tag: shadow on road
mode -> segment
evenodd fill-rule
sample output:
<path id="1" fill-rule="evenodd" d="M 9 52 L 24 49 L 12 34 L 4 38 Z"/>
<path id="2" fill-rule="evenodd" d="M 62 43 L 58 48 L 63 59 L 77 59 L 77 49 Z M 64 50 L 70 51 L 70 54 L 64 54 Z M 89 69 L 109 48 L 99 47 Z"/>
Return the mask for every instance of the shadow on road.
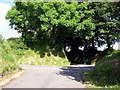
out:
<path id="1" fill-rule="evenodd" d="M 88 66 L 86 67 L 82 66 L 84 67 L 76 66 L 71 66 L 67 67 L 63 67 L 59 69 L 61 69 L 59 73 L 56 74 L 66 76 L 70 79 L 75 80 L 75 81 L 84 83 L 84 79 L 82 77 L 83 73 L 87 71 L 95 69 L 94 68 L 94 66 Z"/>

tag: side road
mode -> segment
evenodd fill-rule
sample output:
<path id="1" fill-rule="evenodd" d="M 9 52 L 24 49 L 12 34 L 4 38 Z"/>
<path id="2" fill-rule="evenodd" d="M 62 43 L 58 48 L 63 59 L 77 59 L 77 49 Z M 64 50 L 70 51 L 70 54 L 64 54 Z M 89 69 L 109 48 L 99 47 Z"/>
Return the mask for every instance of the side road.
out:
<path id="1" fill-rule="evenodd" d="M 24 68 L 24 73 L 18 78 L 12 81 L 7 85 L 2 87 L 3 88 L 85 88 L 87 87 L 83 84 L 84 80 L 82 78 L 82 74 L 86 71 L 90 70 L 94 68 L 94 66 L 90 65 L 75 65 L 63 67 L 51 66 L 38 66 L 26 65 L 22 65 L 23 70 Z"/>

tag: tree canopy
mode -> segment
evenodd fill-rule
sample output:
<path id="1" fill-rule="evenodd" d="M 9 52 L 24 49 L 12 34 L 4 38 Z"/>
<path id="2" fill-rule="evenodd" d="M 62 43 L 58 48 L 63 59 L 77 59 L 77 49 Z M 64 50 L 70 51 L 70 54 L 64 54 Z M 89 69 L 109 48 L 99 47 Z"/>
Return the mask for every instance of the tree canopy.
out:
<path id="1" fill-rule="evenodd" d="M 97 3 L 91 2 L 80 2 L 74 1 L 76 2 L 15 2 L 15 6 L 13 6 L 11 10 L 7 12 L 6 19 L 9 19 L 11 28 L 12 27 L 19 32 L 22 33 L 22 37 L 27 44 L 35 44 L 43 46 L 47 44 L 49 46 L 52 48 L 58 48 L 60 49 L 63 44 L 63 42 L 66 38 L 71 37 L 79 37 L 84 40 L 84 45 L 91 45 L 95 47 L 95 45 L 100 46 L 107 43 L 109 48 L 114 41 L 118 39 L 119 35 L 120 28 L 120 7 L 120 3 L 102 2 Z"/>

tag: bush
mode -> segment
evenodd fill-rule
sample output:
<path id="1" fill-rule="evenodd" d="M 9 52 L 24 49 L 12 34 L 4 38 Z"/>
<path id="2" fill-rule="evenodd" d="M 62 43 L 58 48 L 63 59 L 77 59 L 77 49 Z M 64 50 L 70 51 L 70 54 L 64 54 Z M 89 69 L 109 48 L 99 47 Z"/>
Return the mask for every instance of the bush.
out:
<path id="1" fill-rule="evenodd" d="M 87 81 L 91 84 L 104 87 L 109 87 L 114 86 L 119 87 L 120 83 L 120 51 L 116 51 L 114 50 L 111 54 L 107 55 L 105 55 L 107 56 L 97 62 L 94 70 L 91 71 L 86 73 L 85 76 L 86 81 Z"/>
<path id="2" fill-rule="evenodd" d="M 14 54 L 12 50 L 12 49 L 7 41 L 4 41 L 2 45 L 1 46 L 1 55 L 2 59 L 1 57 L 0 70 L 0 75 L 5 75 L 14 73 L 16 71 L 20 70 L 20 68 L 15 59 Z"/>

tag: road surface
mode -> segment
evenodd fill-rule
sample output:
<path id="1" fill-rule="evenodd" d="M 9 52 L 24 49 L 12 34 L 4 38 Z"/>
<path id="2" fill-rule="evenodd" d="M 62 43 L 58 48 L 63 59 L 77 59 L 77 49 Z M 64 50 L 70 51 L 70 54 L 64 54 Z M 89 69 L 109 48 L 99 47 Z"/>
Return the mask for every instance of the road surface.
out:
<path id="1" fill-rule="evenodd" d="M 89 65 L 76 65 L 64 67 L 50 66 L 35 66 L 27 65 L 23 65 L 22 68 L 24 69 L 24 73 L 18 78 L 14 80 L 13 80 L 7 85 L 1 88 L 86 88 L 86 86 L 81 82 L 83 82 L 82 75 L 84 72 L 93 68 L 93 66 Z"/>

